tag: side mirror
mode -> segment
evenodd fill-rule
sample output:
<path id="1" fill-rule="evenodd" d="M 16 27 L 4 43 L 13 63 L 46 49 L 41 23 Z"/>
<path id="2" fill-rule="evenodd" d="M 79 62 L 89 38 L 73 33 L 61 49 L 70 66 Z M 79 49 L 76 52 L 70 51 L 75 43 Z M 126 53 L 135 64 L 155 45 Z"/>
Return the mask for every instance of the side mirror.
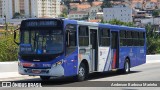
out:
<path id="1" fill-rule="evenodd" d="M 21 44 L 17 42 L 16 41 L 17 34 L 16 31 L 20 29 L 19 28 L 15 30 L 14 31 L 14 41 L 17 45 Z"/>
<path id="2" fill-rule="evenodd" d="M 16 31 L 14 31 L 14 41 L 16 38 Z"/>

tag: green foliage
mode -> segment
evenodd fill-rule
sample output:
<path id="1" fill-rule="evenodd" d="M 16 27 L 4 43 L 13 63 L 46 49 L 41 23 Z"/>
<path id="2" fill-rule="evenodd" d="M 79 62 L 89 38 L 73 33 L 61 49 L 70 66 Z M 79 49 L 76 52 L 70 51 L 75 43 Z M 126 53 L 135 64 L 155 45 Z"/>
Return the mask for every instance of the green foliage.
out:
<path id="1" fill-rule="evenodd" d="M 123 22 L 119 20 L 115 19 L 108 21 L 103 21 L 102 19 L 101 23 L 107 23 L 115 25 L 123 25 L 127 26 L 134 27 L 134 26 L 133 22 Z"/>
<path id="2" fill-rule="evenodd" d="M 110 2 L 113 0 L 104 0 L 102 5 L 101 8 L 107 8 L 112 7 L 112 3 Z"/>
<path id="3" fill-rule="evenodd" d="M 154 17 L 158 17 L 160 12 L 159 10 L 154 10 L 152 14 L 153 16 Z"/>
<path id="4" fill-rule="evenodd" d="M 59 16 L 62 17 L 68 18 L 67 17 L 67 15 L 63 13 Z"/>
<path id="5" fill-rule="evenodd" d="M 13 38 L 13 33 L 9 32 L 8 31 L 6 36 L 1 33 L 0 40 L 0 61 L 16 61 L 18 57 L 17 53 L 19 52 L 17 52 L 18 46 L 14 43 Z"/>
<path id="6" fill-rule="evenodd" d="M 64 17 L 67 18 L 67 9 L 65 9 L 62 11 L 62 15 L 61 13 L 60 17 Z"/>
<path id="7" fill-rule="evenodd" d="M 14 12 L 13 18 L 17 18 L 21 16 L 21 14 L 17 12 L 15 14 Z"/>
<path id="8" fill-rule="evenodd" d="M 149 25 L 146 25 L 145 29 L 146 27 L 147 44 L 147 54 L 151 54 L 160 53 L 160 37 L 159 33 L 155 32 L 156 30 L 157 32 L 156 28 L 153 28 L 155 27 L 150 24 L 148 24 Z"/>

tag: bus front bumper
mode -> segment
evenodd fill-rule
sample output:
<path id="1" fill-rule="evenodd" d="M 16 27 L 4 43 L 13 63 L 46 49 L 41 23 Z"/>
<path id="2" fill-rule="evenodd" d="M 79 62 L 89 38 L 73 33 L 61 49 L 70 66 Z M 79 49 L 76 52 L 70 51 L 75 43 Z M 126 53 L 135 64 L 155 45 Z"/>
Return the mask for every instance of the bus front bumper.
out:
<path id="1" fill-rule="evenodd" d="M 64 76 L 64 67 L 63 69 L 62 65 L 58 65 L 54 67 L 52 67 L 49 69 L 37 69 L 29 68 L 25 68 L 22 66 L 18 66 L 18 68 L 19 74 L 24 75 L 37 76 L 45 76 L 58 77 Z"/>

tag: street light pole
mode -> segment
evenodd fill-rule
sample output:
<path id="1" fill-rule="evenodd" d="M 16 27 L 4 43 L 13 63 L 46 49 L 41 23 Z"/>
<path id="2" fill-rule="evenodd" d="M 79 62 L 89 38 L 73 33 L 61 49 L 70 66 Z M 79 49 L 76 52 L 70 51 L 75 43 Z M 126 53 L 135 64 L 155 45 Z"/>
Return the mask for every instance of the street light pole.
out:
<path id="1" fill-rule="evenodd" d="M 6 14 L 5 17 L 4 15 L 5 19 L 6 30 L 8 30 L 7 20 L 6 19 Z"/>
<path id="2" fill-rule="evenodd" d="M 8 31 L 8 27 L 6 17 L 6 15 L 4 15 L 5 20 L 5 24 L 6 28 L 5 34 L 6 36 L 6 31 Z"/>

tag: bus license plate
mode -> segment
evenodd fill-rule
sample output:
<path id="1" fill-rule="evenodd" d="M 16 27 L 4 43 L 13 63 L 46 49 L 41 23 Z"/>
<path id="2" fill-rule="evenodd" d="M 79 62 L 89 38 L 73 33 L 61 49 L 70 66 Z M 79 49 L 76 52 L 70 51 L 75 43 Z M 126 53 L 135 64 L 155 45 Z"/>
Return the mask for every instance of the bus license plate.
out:
<path id="1" fill-rule="evenodd" d="M 32 68 L 32 73 L 38 74 L 41 73 L 41 70 L 33 69 Z"/>

